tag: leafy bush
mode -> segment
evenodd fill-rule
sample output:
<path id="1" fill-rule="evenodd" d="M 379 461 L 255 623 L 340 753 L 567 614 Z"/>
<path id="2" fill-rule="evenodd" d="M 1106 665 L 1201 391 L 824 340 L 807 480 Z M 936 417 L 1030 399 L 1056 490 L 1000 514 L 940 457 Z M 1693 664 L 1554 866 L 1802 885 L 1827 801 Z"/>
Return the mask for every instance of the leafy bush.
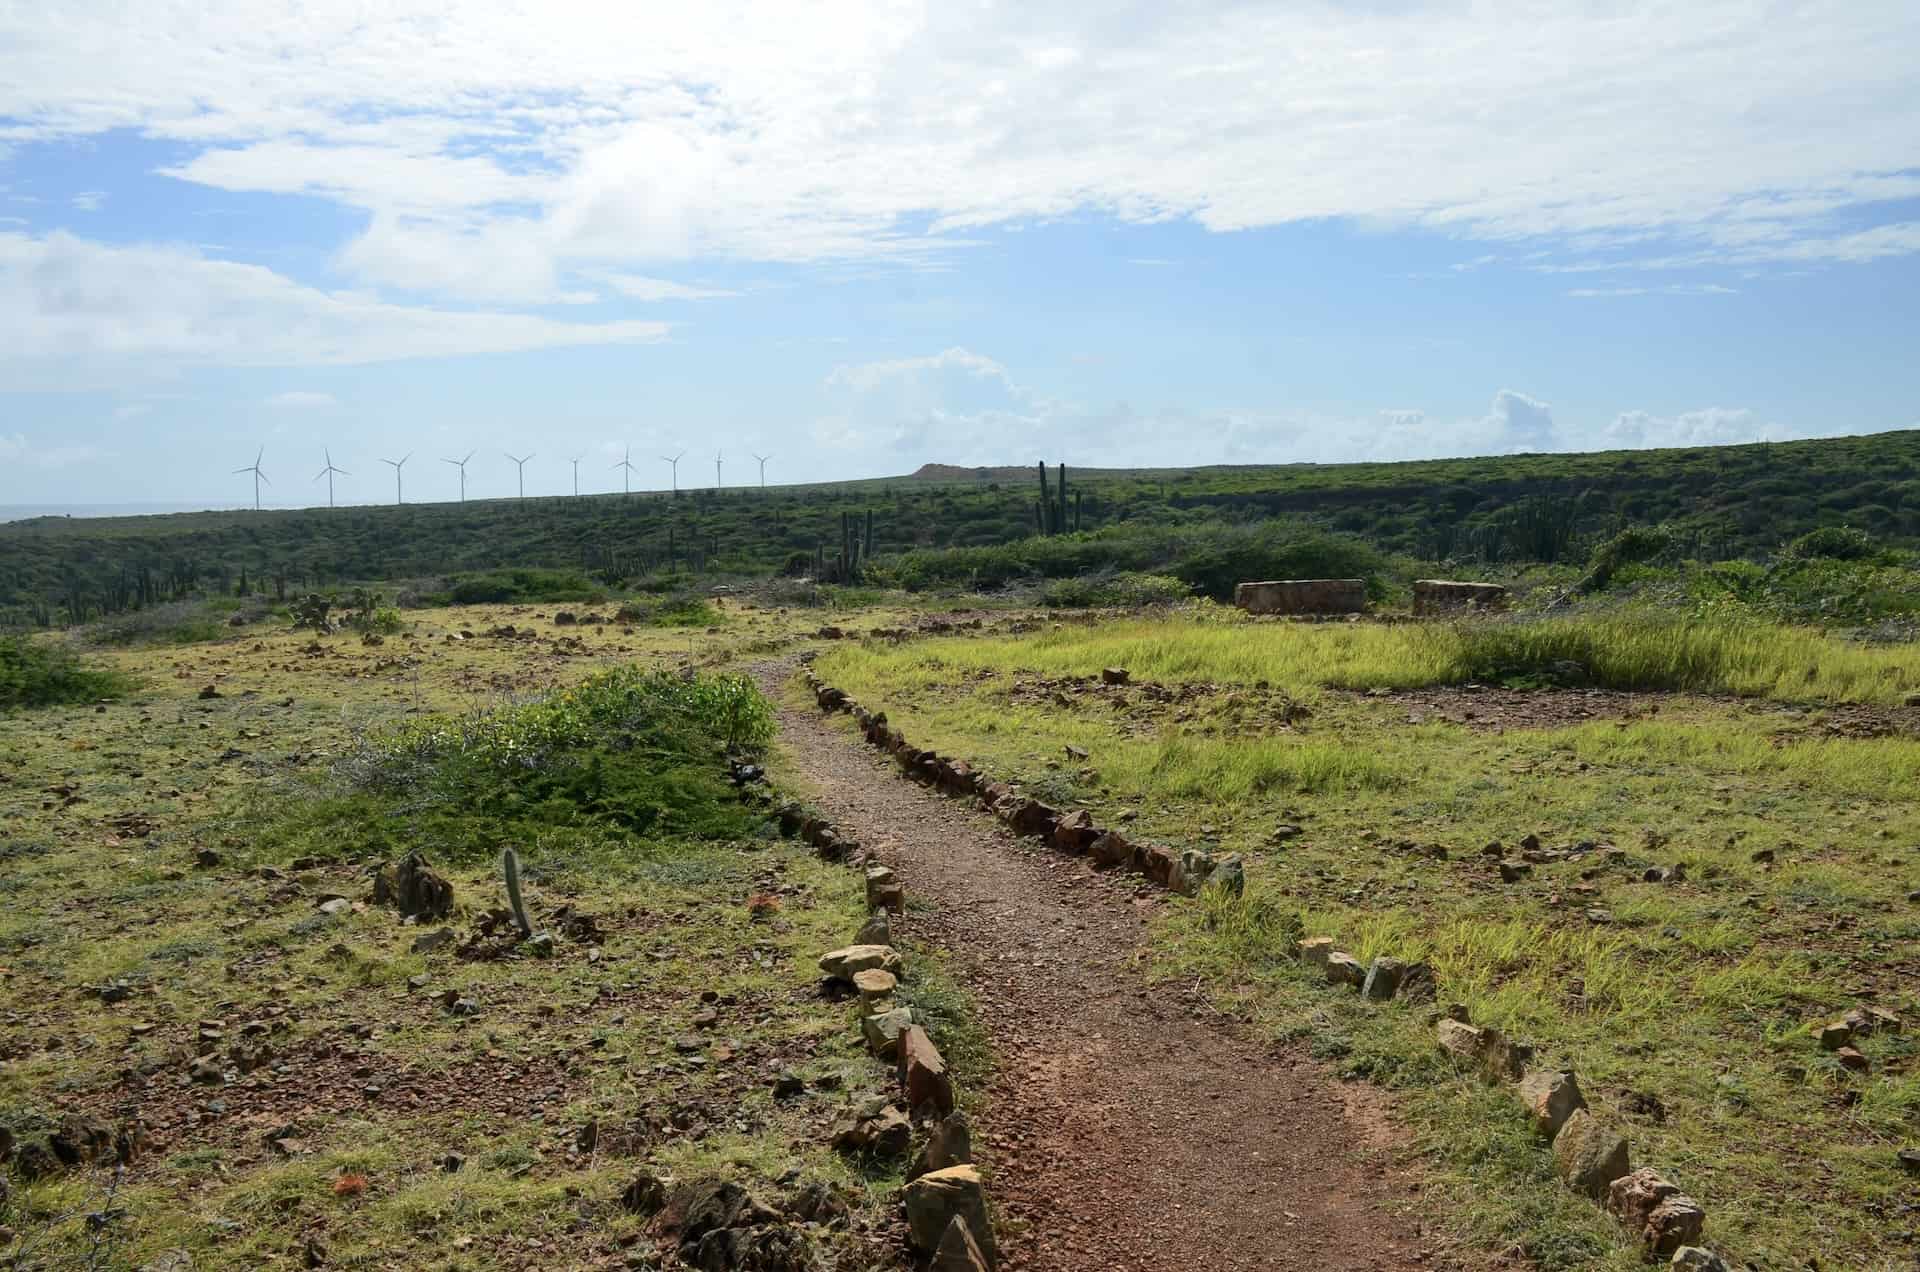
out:
<path id="1" fill-rule="evenodd" d="M 17 636 L 0 636 L 0 710 L 80 703 L 121 696 L 131 688 L 131 679 L 116 670 L 89 665 L 65 649 Z"/>
<path id="2" fill-rule="evenodd" d="M 1848 527 L 1823 527 L 1801 535 L 1788 546 L 1786 555 L 1804 559 L 1863 560 L 1876 555 L 1879 550 L 1873 539 L 1863 531 Z"/>
<path id="3" fill-rule="evenodd" d="M 89 643 L 106 647 L 121 648 L 191 644 L 217 640 L 224 634 L 226 623 L 207 601 L 189 599 L 163 603 L 121 613 L 102 620 L 87 629 L 84 635 Z M 254 621 L 265 614 L 264 606 L 253 605 L 238 610 L 247 621 Z"/>
<path id="4" fill-rule="evenodd" d="M 475 860 L 505 843 L 538 844 L 555 831 L 591 835 L 619 832 L 704 839 L 747 838 L 755 833 L 759 822 L 738 800 L 725 772 L 725 753 L 759 751 L 775 732 L 772 709 L 747 677 L 727 675 L 684 677 L 627 666 L 608 670 L 546 698 L 468 714 L 410 720 L 365 738 L 334 767 L 332 785 L 288 806 L 264 826 L 259 841 L 265 850 L 296 853 L 320 842 L 340 842 L 343 836 L 377 851 L 398 852 L 424 843 L 451 860 Z"/>
<path id="5" fill-rule="evenodd" d="M 1039 598 L 1042 605 L 1063 608 L 1107 607 L 1132 607 L 1179 602 L 1191 598 L 1191 588 L 1180 579 L 1164 575 L 1148 574 L 1127 571 L 1054 581 L 1043 589 Z"/>
<path id="6" fill-rule="evenodd" d="M 451 576 L 446 590 L 429 599 L 445 604 L 459 605 L 493 603 L 565 602 L 599 602 L 605 600 L 605 589 L 583 575 L 573 571 L 521 568 Z"/>

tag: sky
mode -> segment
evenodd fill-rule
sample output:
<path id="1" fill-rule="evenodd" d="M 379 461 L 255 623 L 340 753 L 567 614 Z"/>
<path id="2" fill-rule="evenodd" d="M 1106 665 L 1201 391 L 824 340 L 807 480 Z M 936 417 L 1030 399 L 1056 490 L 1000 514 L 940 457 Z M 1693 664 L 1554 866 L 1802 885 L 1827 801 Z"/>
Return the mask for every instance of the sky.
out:
<path id="1" fill-rule="evenodd" d="M 269 506 L 325 503 L 328 461 L 340 503 L 391 500 L 400 458 L 407 500 L 455 499 L 464 455 L 468 498 L 513 495 L 522 455 L 527 492 L 597 491 L 669 485 L 714 484 L 772 483 L 900 474 L 925 463 L 1123 465 L 1367 460 L 1780 439 L 1920 427 L 1920 4 L 1907 0 L 1801 3 L 1359 0 L 1353 3 L 593 3 L 417 0 L 0 0 L 0 505 L 252 502 L 257 454 Z"/>

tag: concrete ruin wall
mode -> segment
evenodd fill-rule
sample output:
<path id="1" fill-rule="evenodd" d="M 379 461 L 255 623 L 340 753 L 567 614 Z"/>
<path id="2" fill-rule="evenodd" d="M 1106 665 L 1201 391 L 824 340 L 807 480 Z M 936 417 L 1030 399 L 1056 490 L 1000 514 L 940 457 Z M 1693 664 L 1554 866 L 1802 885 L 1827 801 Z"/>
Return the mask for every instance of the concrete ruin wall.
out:
<path id="1" fill-rule="evenodd" d="M 1252 614 L 1306 615 L 1311 614 L 1347 614 L 1364 612 L 1367 603 L 1364 579 L 1311 579 L 1251 582 L 1242 582 L 1235 587 L 1234 604 Z"/>
<path id="2" fill-rule="evenodd" d="M 1415 581 L 1413 587 L 1415 616 L 1439 614 L 1463 610 L 1502 611 L 1508 608 L 1509 593 L 1505 585 L 1428 579 Z"/>

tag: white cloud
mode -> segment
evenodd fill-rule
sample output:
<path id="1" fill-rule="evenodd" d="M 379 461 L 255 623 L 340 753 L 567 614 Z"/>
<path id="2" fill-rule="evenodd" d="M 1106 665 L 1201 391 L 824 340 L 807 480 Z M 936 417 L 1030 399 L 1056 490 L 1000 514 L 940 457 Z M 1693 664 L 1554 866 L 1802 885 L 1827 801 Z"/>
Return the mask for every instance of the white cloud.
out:
<path id="1" fill-rule="evenodd" d="M 834 368 L 825 379 L 829 387 L 844 387 L 868 393 L 886 381 L 916 380 L 925 373 L 952 370 L 1011 384 L 1004 367 L 995 360 L 961 347 L 952 347 L 935 355 L 921 357 L 841 365 Z"/>
<path id="2" fill-rule="evenodd" d="M 36 445 L 23 434 L 16 432 L 12 434 L 0 434 L 0 465 L 11 467 L 30 467 L 43 470 L 56 470 L 111 457 L 113 452 L 91 445 L 61 445 L 49 447 Z"/>
<path id="3" fill-rule="evenodd" d="M 116 422 L 124 422 L 141 417 L 150 413 L 152 409 L 152 404 L 144 402 L 138 402 L 120 405 L 113 410 L 112 417 Z"/>
<path id="4" fill-rule="evenodd" d="M 648 302 L 682 300 L 686 301 L 736 297 L 742 293 L 734 290 L 703 287 L 678 283 L 673 281 L 630 274 L 612 273 L 603 276 L 601 281 L 621 294 L 633 299 Z"/>
<path id="5" fill-rule="evenodd" d="M 118 359 L 145 358 L 250 366 L 355 364 L 410 358 L 512 352 L 571 345 L 652 343 L 664 338 L 670 327 L 658 322 L 565 323 L 534 315 L 398 305 L 361 295 L 306 287 L 261 266 L 206 259 L 176 247 L 106 246 L 56 232 L 40 238 L 0 232 L 0 360 L 40 358 Z"/>
<path id="6" fill-rule="evenodd" d="M 1172 267 L 1178 264 L 1176 260 L 1161 258 L 1129 258 L 1127 263 L 1137 266 L 1146 267 Z"/>
<path id="7" fill-rule="evenodd" d="M 98 211 L 103 207 L 107 197 L 104 191 L 86 191 L 73 196 L 70 202 L 76 210 L 86 212 Z"/>
<path id="8" fill-rule="evenodd" d="M 1837 213 L 1911 195 L 1920 101 L 1910 57 L 1920 42 L 1920 8 L 1907 0 L 1856 0 L 1838 17 L 1731 0 L 1649 0 L 1631 7 L 1535 0 L 1488 7 L 1419 0 L 1390 4 L 1112 6 L 1080 2 L 992 8 L 766 0 L 682 6 L 550 6 L 515 0 L 449 12 L 440 0 L 262 0 L 249 4 L 151 0 L 129 7 L 21 3 L 0 10 L 10 72 L 0 90 L 0 141 L 89 136 L 124 127 L 189 148 L 170 174 L 226 190 L 311 194 L 362 211 L 369 226 L 340 259 L 368 282 L 485 300 L 578 300 L 574 271 L 706 258 L 924 260 L 973 228 L 1094 212 L 1138 223 L 1185 217 L 1217 232 L 1339 216 L 1491 240 L 1566 234 L 1596 253 L 1661 239 L 1666 256 L 1858 262 L 1920 251 L 1915 225 L 1836 232 Z"/>
<path id="9" fill-rule="evenodd" d="M 1613 298 L 1652 295 L 1694 296 L 1738 294 L 1736 289 L 1716 284 L 1673 284 L 1657 287 L 1629 286 L 1569 289 L 1565 295 L 1574 298 Z"/>
<path id="10" fill-rule="evenodd" d="M 289 390 L 272 395 L 265 399 L 265 404 L 273 407 L 287 409 L 313 409 L 338 405 L 337 399 L 331 394 L 325 392 L 298 390 Z"/>

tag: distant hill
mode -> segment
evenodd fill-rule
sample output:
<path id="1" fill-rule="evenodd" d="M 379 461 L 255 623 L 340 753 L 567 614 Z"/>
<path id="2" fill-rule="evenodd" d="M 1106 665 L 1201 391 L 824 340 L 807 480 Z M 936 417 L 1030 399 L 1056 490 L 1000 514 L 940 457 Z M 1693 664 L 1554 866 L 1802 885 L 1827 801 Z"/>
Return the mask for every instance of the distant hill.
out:
<path id="1" fill-rule="evenodd" d="M 0 622 L 56 618 L 120 607 L 141 595 L 194 587 L 230 588 L 245 570 L 250 583 L 294 587 L 433 576 L 505 566 L 561 567 L 619 580 L 667 570 L 746 574 L 805 568 L 817 546 L 837 551 L 843 514 L 873 517 L 878 552 L 1003 544 L 1035 532 L 1038 477 L 1030 465 L 979 468 L 932 464 L 904 477 L 768 488 L 275 511 L 226 511 L 104 518 L 51 517 L 0 525 Z M 1086 529 L 1290 518 L 1362 537 L 1387 551 L 1428 560 L 1521 559 L 1567 552 L 1630 524 L 1672 523 L 1686 532 L 1696 554 L 1714 557 L 1761 553 L 1820 525 L 1854 525 L 1893 545 L 1920 545 L 1920 430 L 1864 436 L 1738 446 L 1340 465 L 1289 464 L 1154 470 L 1067 469 Z M 1562 532 L 1529 537 L 1529 527 L 1549 520 Z"/>

